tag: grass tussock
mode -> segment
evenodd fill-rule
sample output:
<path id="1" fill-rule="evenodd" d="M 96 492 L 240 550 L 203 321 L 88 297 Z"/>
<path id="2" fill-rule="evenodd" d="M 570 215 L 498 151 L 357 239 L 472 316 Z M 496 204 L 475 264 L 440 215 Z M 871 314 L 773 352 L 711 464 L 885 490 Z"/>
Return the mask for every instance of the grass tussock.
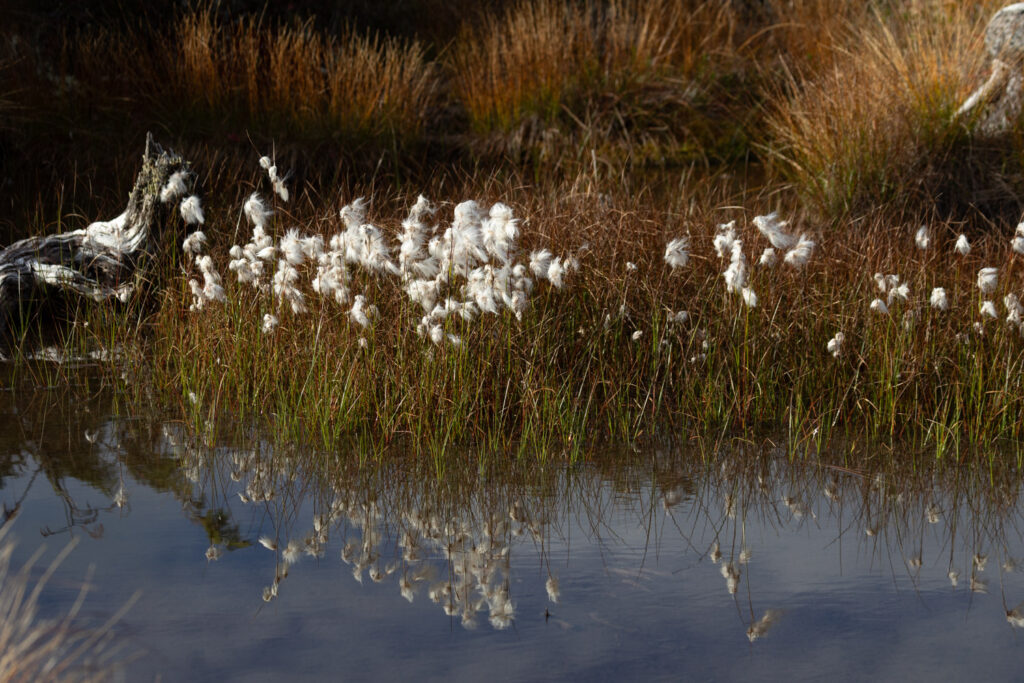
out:
<path id="1" fill-rule="evenodd" d="M 507 142 L 512 151 L 533 146 L 564 152 L 574 144 L 556 139 L 560 136 L 600 149 L 603 138 L 621 138 L 627 146 L 639 148 L 659 130 L 662 144 L 670 137 L 677 144 L 698 144 L 698 140 L 683 142 L 690 127 L 709 124 L 701 110 L 722 58 L 734 44 L 735 16 L 723 3 L 616 0 L 612 2 L 565 3 L 552 0 L 519 3 L 502 15 L 489 17 L 482 28 L 466 29 L 452 48 L 451 64 L 454 96 L 467 113 L 473 131 Z"/>
<path id="2" fill-rule="evenodd" d="M 253 16 L 229 23 L 208 10 L 183 13 L 162 41 L 164 45 L 139 61 L 148 68 L 134 77 L 147 88 L 146 95 L 176 114 L 205 118 L 226 116 L 249 127 L 291 131 L 304 136 L 328 135 L 348 141 L 392 137 L 417 138 L 422 132 L 425 119 L 432 106 L 436 87 L 435 70 L 419 44 L 365 34 L 348 29 L 335 36 L 324 35 L 309 22 L 269 27 Z M 103 53 L 125 37 L 118 35 L 85 47 L 95 58 L 84 69 L 102 69 Z M 134 37 L 140 41 L 148 36 L 138 34 Z"/>
<path id="3" fill-rule="evenodd" d="M 1020 207 L 1003 169 L 1022 152 L 1018 140 L 982 141 L 971 136 L 972 121 L 955 121 L 954 113 L 973 88 L 986 76 L 987 58 L 982 46 L 985 25 L 1000 3 L 967 4 L 922 4 L 898 14 L 875 11 L 862 21 L 845 25 L 837 38 L 830 67 L 810 77 L 797 71 L 791 72 L 786 87 L 778 92 L 767 120 L 768 134 L 778 162 L 808 202 L 824 216 L 846 215 L 879 208 L 920 213 L 933 208 L 941 215 L 963 215 L 973 207 L 1014 218 Z"/>

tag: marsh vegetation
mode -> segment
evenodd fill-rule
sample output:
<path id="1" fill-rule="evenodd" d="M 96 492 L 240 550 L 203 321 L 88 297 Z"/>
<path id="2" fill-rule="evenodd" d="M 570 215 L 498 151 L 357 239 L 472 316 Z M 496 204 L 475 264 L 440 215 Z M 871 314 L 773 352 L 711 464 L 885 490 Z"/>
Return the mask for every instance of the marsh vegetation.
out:
<path id="1" fill-rule="evenodd" d="M 439 459 L 453 445 L 575 459 L 597 444 L 655 439 L 668 433 L 784 434 L 792 453 L 815 452 L 835 438 L 926 444 L 941 456 L 1020 439 L 1022 344 L 1020 198 L 1020 125 L 993 137 L 953 113 L 986 75 L 983 28 L 1000 3 L 800 1 L 795 3 L 663 2 L 535 0 L 465 10 L 455 23 L 421 3 L 407 21 L 367 8 L 292 16 L 203 5 L 184 9 L 56 15 L 60 31 L 32 31 L 33 12 L 15 13 L 4 30 L 0 68 L 0 142 L 10 237 L 76 228 L 120 211 L 148 129 L 192 162 L 190 171 L 161 189 L 177 234 L 153 288 L 114 308 L 71 302 L 57 310 L 27 313 L 8 324 L 8 353 L 23 360 L 39 353 L 27 344 L 43 326 L 61 357 L 111 358 L 105 382 L 121 386 L 129 400 L 177 408 L 200 432 L 208 421 L 259 423 L 281 438 L 330 447 L 353 443 L 405 444 Z M 55 333 L 48 327 L 51 317 L 72 319 Z"/>

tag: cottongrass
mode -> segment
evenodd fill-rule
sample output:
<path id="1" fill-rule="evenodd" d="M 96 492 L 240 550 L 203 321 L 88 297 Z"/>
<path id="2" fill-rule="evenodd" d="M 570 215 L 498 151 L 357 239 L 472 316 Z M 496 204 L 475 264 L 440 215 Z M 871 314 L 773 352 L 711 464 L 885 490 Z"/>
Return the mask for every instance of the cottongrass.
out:
<path id="1" fill-rule="evenodd" d="M 590 194 L 563 209 L 556 197 L 522 195 L 523 214 L 501 201 L 435 204 L 422 195 L 382 202 L 395 218 L 376 221 L 362 197 L 304 223 L 293 219 L 276 199 L 265 200 L 248 187 L 237 199 L 251 232 L 229 249 L 231 280 L 222 285 L 228 300 L 214 304 L 197 276 L 197 315 L 167 338 L 176 344 L 165 367 L 200 397 L 198 412 L 228 405 L 244 414 L 273 414 L 289 436 L 312 432 L 327 444 L 362 433 L 404 435 L 431 450 L 452 443 L 525 438 L 557 448 L 589 438 L 616 438 L 658 422 L 739 428 L 786 419 L 795 436 L 858 428 L 937 433 L 930 420 L 976 428 L 958 416 L 973 410 L 965 387 L 987 387 L 980 397 L 1008 416 L 1015 400 L 987 375 L 969 385 L 966 374 L 986 364 L 1016 368 L 1017 319 L 1007 276 L 997 279 L 991 301 L 1005 309 L 1010 328 L 989 324 L 974 333 L 980 302 L 968 296 L 983 262 L 1001 269 L 1012 248 L 1009 240 L 983 240 L 968 258 L 936 247 L 950 226 L 934 224 L 931 251 L 925 254 L 910 241 L 916 235 L 892 220 L 867 224 L 864 234 L 810 233 L 798 211 L 789 222 L 777 214 L 701 209 L 699 200 L 681 228 L 669 225 L 676 215 L 614 198 L 626 208 L 612 215 Z M 211 243 L 193 268 L 213 273 L 204 257 L 224 258 L 214 213 L 206 230 Z M 824 402 L 807 401 L 808 392 L 823 395 L 813 376 L 829 387 Z M 1017 420 L 991 427 L 1009 435 L 1023 429 Z M 494 196 L 494 191 L 471 186 L 462 196 Z M 911 390 L 927 398 L 910 405 L 902 392 Z"/>

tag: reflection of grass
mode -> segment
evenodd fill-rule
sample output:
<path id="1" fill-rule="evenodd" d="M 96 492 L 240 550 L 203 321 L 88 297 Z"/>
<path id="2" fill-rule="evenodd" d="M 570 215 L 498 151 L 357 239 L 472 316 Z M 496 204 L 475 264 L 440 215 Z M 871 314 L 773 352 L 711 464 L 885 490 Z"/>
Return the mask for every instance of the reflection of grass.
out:
<path id="1" fill-rule="evenodd" d="M 1022 483 L 1013 457 L 996 458 L 991 469 L 961 467 L 958 463 L 936 461 L 931 453 L 889 448 L 881 444 L 843 443 L 807 459 L 788 459 L 772 441 L 693 439 L 679 447 L 656 446 L 639 450 L 594 450 L 587 464 L 577 467 L 537 467 L 533 462 L 460 451 L 443 471 L 398 446 L 377 463 L 361 464 L 354 458 L 324 457 L 292 444 L 270 447 L 250 433 L 241 434 L 214 442 L 187 437 L 188 467 L 196 469 L 200 496 L 221 497 L 240 519 L 250 516 L 250 505 L 267 514 L 255 552 L 265 568 L 264 600 L 273 600 L 303 578 L 308 558 L 342 558 L 358 582 L 374 581 L 412 601 L 432 599 L 469 629 L 489 615 L 494 626 L 503 629 L 514 614 L 512 605 L 530 595 L 544 596 L 539 584 L 548 580 L 550 601 L 559 602 L 558 575 L 570 586 L 578 569 L 553 549 L 582 530 L 586 543 L 617 545 L 621 529 L 646 531 L 645 555 L 698 574 L 723 575 L 722 600 L 750 601 L 752 636 L 768 627 L 771 618 L 754 623 L 765 607 L 784 607 L 778 603 L 761 605 L 765 562 L 789 536 L 835 530 L 834 543 L 821 546 L 826 556 L 837 552 L 845 574 L 851 543 L 861 569 L 878 572 L 877 558 L 892 558 L 894 580 L 951 582 L 959 590 L 983 591 L 984 579 L 1014 570 Z M 513 568 L 540 564 L 541 571 L 513 577 Z M 540 552 L 539 563 L 523 562 L 523 552 Z M 794 568 L 798 576 L 820 563 L 804 557 L 808 565 Z M 564 603 L 578 604 L 582 596 L 569 590 Z M 833 579 L 828 571 L 813 578 L 823 586 Z M 987 575 L 976 561 L 988 556 Z M 641 562 L 638 547 L 627 554 Z"/>
<path id="2" fill-rule="evenodd" d="M 50 578 L 75 545 L 71 542 L 32 584 L 33 567 L 42 554 L 41 550 L 32 556 L 19 571 L 13 572 L 9 566 L 15 544 L 4 539 L 9 526 L 0 531 L 0 681 L 71 680 L 93 681 L 108 680 L 121 666 L 117 654 L 118 647 L 111 644 L 111 628 L 129 608 L 134 599 L 99 628 L 82 628 L 76 621 L 85 596 L 85 585 L 65 616 L 58 619 L 43 619 L 38 616 L 40 596 Z"/>

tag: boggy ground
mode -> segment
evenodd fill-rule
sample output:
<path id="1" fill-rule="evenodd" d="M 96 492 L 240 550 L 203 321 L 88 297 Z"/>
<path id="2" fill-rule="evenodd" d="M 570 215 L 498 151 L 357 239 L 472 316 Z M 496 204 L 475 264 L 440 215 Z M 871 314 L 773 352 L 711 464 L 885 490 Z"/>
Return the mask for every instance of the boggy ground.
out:
<path id="1" fill-rule="evenodd" d="M 1020 209 L 1021 125 L 995 140 L 952 114 L 988 73 L 982 42 L 985 23 L 1001 3 L 768 1 L 759 12 L 722 2 L 555 2 L 543 0 L 464 12 L 456 23 L 416 3 L 413 23 L 359 8 L 344 17 L 301 5 L 295 17 L 218 5 L 161 13 L 53 7 L 19 13 L 4 29 L 0 66 L 0 145 L 8 237 L 77 227 L 121 212 L 147 129 L 193 162 L 185 190 L 202 199 L 204 244 L 174 253 L 159 294 L 116 311 L 74 306 L 61 314 L 78 320 L 59 341 L 74 356 L 101 346 L 119 357 L 108 377 L 138 399 L 179 407 L 195 425 L 222 419 L 267 421 L 284 438 L 411 443 L 438 455 L 454 444 L 577 457 L 596 441 L 642 439 L 678 429 L 720 433 L 786 433 L 794 450 L 842 435 L 917 441 L 945 454 L 1021 436 L 1020 268 L 1012 240 Z M 255 238 L 247 201 L 255 191 L 269 212 Z M 266 154 L 289 193 L 286 202 L 258 160 Z M 670 240 L 686 237 L 686 258 L 664 259 Z M 236 280 L 258 262 L 263 291 Z M 422 193 L 435 209 L 402 223 Z M 804 251 L 786 260 L 788 237 L 805 236 Z M 25 364 L 45 382 L 62 372 Z M 780 244 L 775 265 L 763 254 L 771 241 Z M 786 225 L 757 221 L 774 211 Z M 369 198 L 365 216 L 351 202 Z"/>

